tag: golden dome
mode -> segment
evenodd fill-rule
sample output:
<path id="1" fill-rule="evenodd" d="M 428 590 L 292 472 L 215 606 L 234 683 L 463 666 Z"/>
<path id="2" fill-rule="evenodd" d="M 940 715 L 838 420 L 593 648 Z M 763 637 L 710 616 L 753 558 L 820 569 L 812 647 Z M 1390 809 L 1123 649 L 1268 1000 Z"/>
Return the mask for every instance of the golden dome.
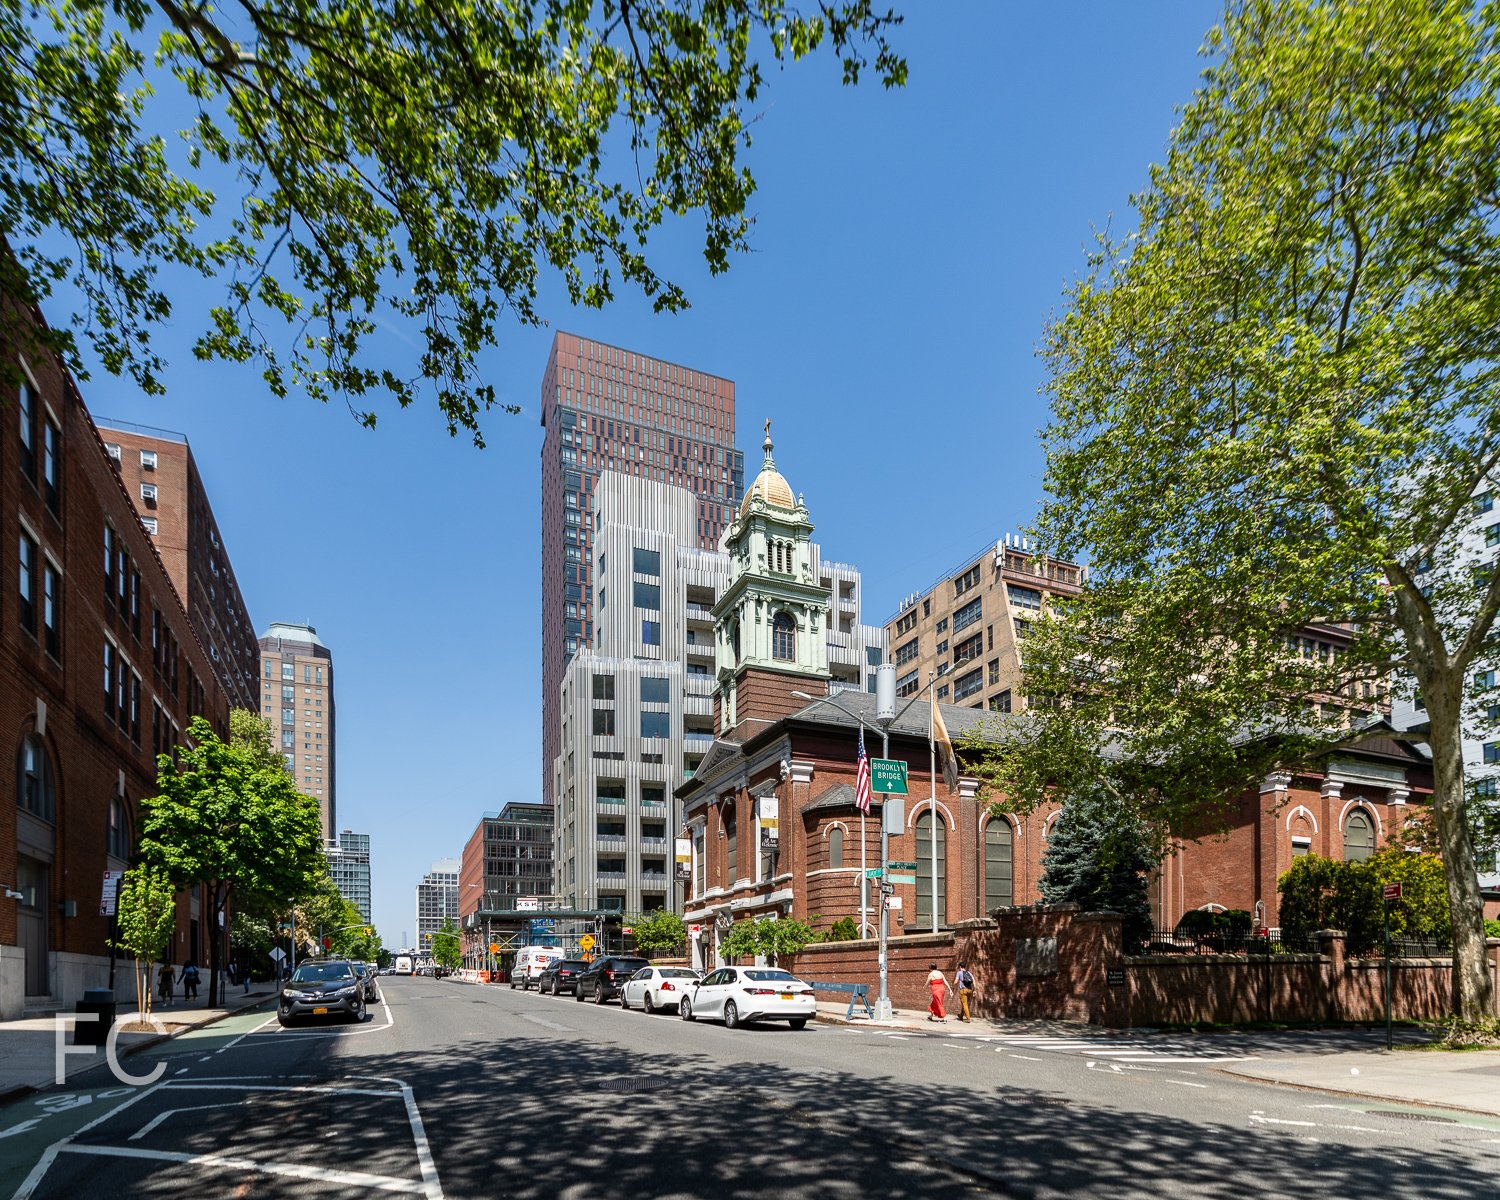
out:
<path id="1" fill-rule="evenodd" d="M 752 498 L 757 496 L 767 505 L 789 511 L 795 509 L 796 505 L 793 492 L 784 477 L 776 470 L 772 454 L 773 445 L 770 435 L 770 421 L 766 421 L 766 437 L 763 443 L 764 459 L 761 471 L 747 489 L 740 507 L 740 515 L 744 514 L 749 508 Z"/>

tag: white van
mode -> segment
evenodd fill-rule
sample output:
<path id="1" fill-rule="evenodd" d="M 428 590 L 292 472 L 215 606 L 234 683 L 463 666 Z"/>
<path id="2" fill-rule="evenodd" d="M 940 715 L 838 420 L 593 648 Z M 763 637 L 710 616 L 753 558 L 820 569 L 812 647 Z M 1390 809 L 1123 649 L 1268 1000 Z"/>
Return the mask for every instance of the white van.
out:
<path id="1" fill-rule="evenodd" d="M 529 990 L 535 983 L 549 963 L 558 961 L 565 957 L 562 949 L 554 947 L 545 947 L 533 946 L 520 949 L 511 970 L 509 983 L 512 990 L 519 985 L 522 990 Z"/>

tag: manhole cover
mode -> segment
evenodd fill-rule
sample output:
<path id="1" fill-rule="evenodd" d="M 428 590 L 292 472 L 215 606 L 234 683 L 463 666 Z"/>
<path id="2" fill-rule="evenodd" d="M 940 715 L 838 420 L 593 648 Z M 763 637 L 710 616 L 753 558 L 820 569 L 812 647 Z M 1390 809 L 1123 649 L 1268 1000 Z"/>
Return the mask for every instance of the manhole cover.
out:
<path id="1" fill-rule="evenodd" d="M 1458 1123 L 1454 1118 L 1432 1114 L 1412 1112 L 1380 1110 L 1371 1110 L 1371 1115 L 1408 1120 L 1436 1123 Z"/>
<path id="2" fill-rule="evenodd" d="M 671 1080 L 655 1077 L 622 1077 L 602 1080 L 598 1085 L 600 1089 L 609 1092 L 631 1093 L 661 1090 L 672 1086 Z"/>

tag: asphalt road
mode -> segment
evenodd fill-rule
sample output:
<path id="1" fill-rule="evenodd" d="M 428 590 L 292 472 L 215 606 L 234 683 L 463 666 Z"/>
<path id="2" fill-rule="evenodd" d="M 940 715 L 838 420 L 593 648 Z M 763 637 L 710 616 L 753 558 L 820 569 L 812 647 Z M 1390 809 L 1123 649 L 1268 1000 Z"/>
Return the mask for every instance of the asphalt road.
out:
<path id="1" fill-rule="evenodd" d="M 448 981 L 387 978 L 386 1000 L 363 1026 L 281 1030 L 266 1012 L 246 1014 L 126 1060 L 129 1070 L 144 1075 L 160 1058 L 165 1072 L 149 1087 L 127 1087 L 101 1073 L 0 1109 L 0 1197 L 305 1197 L 599 1197 L 666 1198 L 954 1196 L 1258 1197 L 1500 1200 L 1500 1121 L 1347 1100 L 1257 1084 L 1220 1074 L 1222 1060 L 1254 1054 L 1263 1041 L 1252 1037 L 1087 1036 L 1021 1027 L 1001 1038 L 951 1027 L 907 1034 L 827 1025 L 741 1029 Z M 1348 1047 L 1350 1035 L 1306 1040 L 1307 1052 Z"/>

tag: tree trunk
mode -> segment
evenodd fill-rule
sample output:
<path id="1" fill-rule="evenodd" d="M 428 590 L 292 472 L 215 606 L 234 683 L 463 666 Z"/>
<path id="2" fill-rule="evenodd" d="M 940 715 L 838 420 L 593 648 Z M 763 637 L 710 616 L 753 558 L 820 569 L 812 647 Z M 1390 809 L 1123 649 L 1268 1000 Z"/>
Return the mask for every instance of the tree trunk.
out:
<path id="1" fill-rule="evenodd" d="M 218 977 L 221 958 L 221 947 L 222 939 L 219 921 L 223 914 L 227 898 L 223 883 L 214 883 L 212 892 L 214 899 L 210 924 L 210 935 L 211 945 L 209 971 L 209 982 L 207 1003 L 210 1008 L 217 1007 L 219 996 L 219 982 Z"/>
<path id="2" fill-rule="evenodd" d="M 1451 670 L 1429 681 L 1422 691 L 1428 705 L 1429 743 L 1433 757 L 1434 786 L 1432 809 L 1446 876 L 1454 946 L 1453 987 L 1453 1012 L 1464 1020 L 1478 1020 L 1495 1016 L 1493 986 L 1488 967 L 1482 903 L 1478 885 L 1478 874 L 1468 824 L 1460 718 L 1463 698 L 1463 672 Z"/>

